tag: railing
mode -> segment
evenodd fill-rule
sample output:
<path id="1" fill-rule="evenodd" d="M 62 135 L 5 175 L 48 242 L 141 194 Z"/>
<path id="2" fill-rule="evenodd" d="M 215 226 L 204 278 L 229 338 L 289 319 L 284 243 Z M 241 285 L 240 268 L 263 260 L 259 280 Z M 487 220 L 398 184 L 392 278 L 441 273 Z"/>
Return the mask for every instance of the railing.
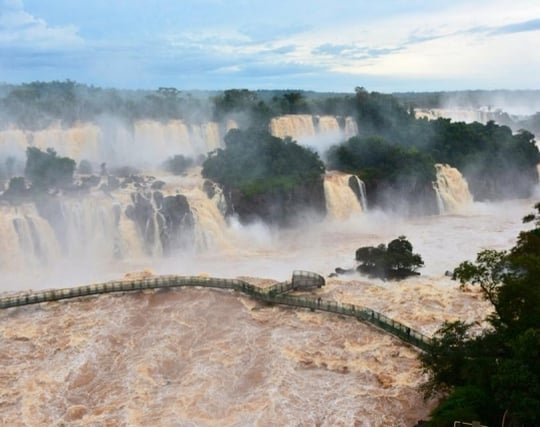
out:
<path id="1" fill-rule="evenodd" d="M 186 286 L 227 289 L 238 291 L 264 302 L 306 308 L 311 310 L 325 311 L 355 317 L 359 320 L 366 321 L 416 347 L 426 352 L 431 346 L 430 338 L 397 321 L 389 318 L 371 309 L 351 304 L 302 296 L 287 295 L 286 293 L 296 288 L 292 282 L 281 282 L 266 288 L 261 288 L 242 280 L 195 276 L 183 276 L 169 275 L 125 281 L 115 281 L 54 290 L 39 291 L 0 298 L 0 309 L 39 303 L 106 293 L 134 291 L 148 289 L 182 287 Z"/>

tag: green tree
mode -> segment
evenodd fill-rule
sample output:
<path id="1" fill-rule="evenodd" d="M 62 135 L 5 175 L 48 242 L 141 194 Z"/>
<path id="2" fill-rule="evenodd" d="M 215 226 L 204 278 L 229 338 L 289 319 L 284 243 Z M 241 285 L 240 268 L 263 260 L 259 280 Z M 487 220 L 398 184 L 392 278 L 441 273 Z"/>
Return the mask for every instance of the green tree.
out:
<path id="1" fill-rule="evenodd" d="M 187 169 L 193 165 L 193 159 L 186 157 L 182 155 L 175 155 L 164 162 L 163 166 L 165 170 L 172 173 L 176 175 L 180 175 L 184 173 Z"/>
<path id="2" fill-rule="evenodd" d="M 316 153 L 297 144 L 289 138 L 283 140 L 273 136 L 266 131 L 251 129 L 244 131 L 233 129 L 225 137 L 226 149 L 219 149 L 212 153 L 204 163 L 202 172 L 204 177 L 208 178 L 230 189 L 236 189 L 246 194 L 253 194 L 279 188 L 290 189 L 304 180 L 319 179 L 326 169 Z"/>
<path id="3" fill-rule="evenodd" d="M 361 264 L 356 268 L 360 272 L 375 277 L 395 279 L 401 279 L 411 275 L 419 274 L 416 270 L 424 265 L 421 255 L 413 253 L 413 246 L 403 235 L 398 238 L 391 241 L 388 246 L 381 244 L 376 247 L 362 247 L 358 249 L 355 254 L 355 259 Z"/>
<path id="4" fill-rule="evenodd" d="M 434 338 L 431 349 L 421 356 L 421 361 L 430 378 L 426 385 L 427 391 L 442 388 L 450 391 L 447 402 L 456 401 L 456 395 L 463 386 L 480 391 L 477 395 L 485 397 L 468 403 L 473 413 L 481 416 L 484 423 L 499 425 L 504 415 L 516 426 L 535 426 L 540 424 L 540 202 L 535 205 L 536 212 L 524 218 L 524 222 L 534 222 L 534 228 L 520 233 L 516 245 L 509 251 L 484 250 L 478 254 L 476 262 L 462 262 L 454 271 L 454 277 L 464 284 L 480 285 L 484 296 L 493 306 L 495 312 L 486 319 L 490 324 L 489 328 L 476 335 L 470 335 L 470 326 L 460 322 L 443 325 Z M 439 425 L 441 411 L 434 411 L 432 425 Z"/>
<path id="5" fill-rule="evenodd" d="M 74 160 L 67 157 L 58 157 L 56 151 L 49 147 L 45 152 L 36 147 L 28 147 L 26 151 L 27 159 L 25 169 L 25 176 L 31 183 L 33 189 L 41 190 L 45 190 L 53 188 L 65 189 L 71 186 L 73 182 L 73 175 L 75 170 L 76 164 Z"/>

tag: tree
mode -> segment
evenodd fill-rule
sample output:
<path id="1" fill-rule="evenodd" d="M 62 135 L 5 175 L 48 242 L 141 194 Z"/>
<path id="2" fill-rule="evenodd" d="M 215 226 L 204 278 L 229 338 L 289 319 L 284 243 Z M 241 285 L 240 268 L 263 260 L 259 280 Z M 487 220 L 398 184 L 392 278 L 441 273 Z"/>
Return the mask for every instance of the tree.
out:
<path id="1" fill-rule="evenodd" d="M 437 388 L 450 391 L 449 396 L 440 408 L 456 400 L 463 387 L 476 391 L 477 400 L 468 402 L 468 407 L 486 423 L 498 425 L 504 416 L 517 426 L 535 426 L 540 424 L 540 202 L 535 205 L 536 212 L 525 217 L 523 222 L 534 222 L 534 228 L 520 233 L 516 245 L 509 251 L 485 250 L 479 253 L 475 262 L 464 261 L 454 271 L 453 276 L 463 284 L 479 285 L 485 298 L 492 304 L 494 311 L 486 320 L 491 327 L 474 335 L 470 334 L 470 326 L 460 322 L 444 325 L 434 336 L 430 350 L 421 356 L 423 367 L 429 374 L 429 380 L 426 384 L 426 389 L 432 391 Z M 440 425 L 442 410 L 436 410 L 432 415 L 433 425 Z"/>
<path id="2" fill-rule="evenodd" d="M 358 271 L 379 278 L 401 279 L 411 275 L 420 274 L 415 271 L 424 265 L 423 260 L 419 254 L 414 254 L 412 244 L 407 240 L 405 236 L 401 236 L 391 241 L 387 246 L 381 244 L 376 247 L 362 247 L 357 250 L 355 255 L 356 261 L 361 263 L 357 268 Z"/>
<path id="3" fill-rule="evenodd" d="M 11 198 L 18 198 L 23 197 L 28 194 L 28 190 L 25 179 L 24 177 L 12 177 L 9 182 L 7 190 L 3 194 L 4 197 Z"/>
<path id="4" fill-rule="evenodd" d="M 193 159 L 186 157 L 182 155 L 175 155 L 165 161 L 163 165 L 166 170 L 176 175 L 180 175 L 186 171 L 190 167 L 194 164 Z"/>
<path id="5" fill-rule="evenodd" d="M 49 147 L 45 152 L 36 147 L 28 147 L 26 151 L 27 159 L 25 169 L 25 177 L 30 180 L 32 184 L 32 188 L 40 190 L 45 190 L 53 188 L 67 188 L 72 185 L 73 179 L 73 174 L 75 170 L 76 164 L 74 160 L 67 157 L 58 157 L 56 151 Z"/>

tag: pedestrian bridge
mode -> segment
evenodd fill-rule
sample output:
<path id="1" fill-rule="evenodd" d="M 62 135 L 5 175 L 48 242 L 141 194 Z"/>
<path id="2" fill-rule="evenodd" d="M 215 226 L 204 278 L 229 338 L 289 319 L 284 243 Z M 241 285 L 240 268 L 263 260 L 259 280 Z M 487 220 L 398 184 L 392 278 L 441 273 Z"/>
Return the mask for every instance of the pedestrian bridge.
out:
<path id="1" fill-rule="evenodd" d="M 122 280 L 51 290 L 24 293 L 0 298 L 0 309 L 4 309 L 40 303 L 107 293 L 139 291 L 149 289 L 192 287 L 227 289 L 243 293 L 257 300 L 272 304 L 284 305 L 297 308 L 306 308 L 312 311 L 324 311 L 357 318 L 360 321 L 366 322 L 384 331 L 421 350 L 426 351 L 431 347 L 431 339 L 406 325 L 389 318 L 378 312 L 368 308 L 351 304 L 338 302 L 308 295 L 296 295 L 291 292 L 323 287 L 326 279 L 315 273 L 300 271 L 294 271 L 291 280 L 283 282 L 267 287 L 261 287 L 253 285 L 243 280 L 196 276 L 188 276 L 166 275 L 130 280 Z"/>

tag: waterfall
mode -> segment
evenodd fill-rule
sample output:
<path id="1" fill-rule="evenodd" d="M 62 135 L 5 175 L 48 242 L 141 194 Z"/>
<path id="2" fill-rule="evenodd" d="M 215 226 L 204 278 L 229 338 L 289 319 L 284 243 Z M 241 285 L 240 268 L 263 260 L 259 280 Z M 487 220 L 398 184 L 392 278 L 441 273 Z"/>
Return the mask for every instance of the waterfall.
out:
<path id="1" fill-rule="evenodd" d="M 351 117 L 346 117 L 345 119 L 345 123 L 344 134 L 346 138 L 350 138 L 356 136 L 358 133 L 358 127 L 357 123 L 355 119 Z"/>
<path id="2" fill-rule="evenodd" d="M 467 182 L 457 169 L 445 164 L 435 164 L 436 172 L 436 181 L 433 186 L 436 192 L 440 213 L 453 213 L 471 204 L 473 200 L 469 190 Z"/>
<path id="3" fill-rule="evenodd" d="M 333 116 L 318 116 L 317 134 L 330 133 L 340 133 L 340 127 L 337 118 Z"/>
<path id="4" fill-rule="evenodd" d="M 17 207 L 5 206 L 0 207 L 0 234 L 1 238 L 0 269 L 5 270 L 21 270 L 42 265 L 60 256 L 60 246 L 49 223 L 39 216 L 34 204 L 25 204 Z"/>
<path id="5" fill-rule="evenodd" d="M 0 156 L 15 155 L 23 160 L 26 147 L 35 146 L 41 149 L 52 148 L 61 156 L 67 156 L 78 162 L 85 159 L 98 164 L 104 162 L 118 166 L 154 166 L 160 164 L 169 157 L 180 154 L 189 157 L 196 157 L 220 147 L 223 135 L 229 128 L 234 127 L 235 123 L 231 122 L 222 127 L 216 122 L 205 122 L 198 124 L 188 124 L 181 120 L 171 120 L 164 123 L 152 120 L 138 120 L 130 128 L 118 122 L 98 123 L 79 123 L 70 128 L 63 128 L 59 125 L 36 131 L 25 131 L 13 129 L 0 131 Z"/>
<path id="6" fill-rule="evenodd" d="M 273 118 L 270 122 L 269 129 L 271 134 L 281 138 L 290 137 L 301 145 L 306 146 L 322 154 L 331 146 L 358 134 L 358 129 L 356 122 L 351 116 L 345 118 L 327 115 L 319 116 L 304 115 L 300 114 L 296 115 L 291 114 Z"/>
<path id="7" fill-rule="evenodd" d="M 362 182 L 355 176 L 339 172 L 328 172 L 324 178 L 324 190 L 326 203 L 327 215 L 332 218 L 341 220 L 350 218 L 359 214 L 364 210 L 366 205 L 365 196 L 365 188 Z M 351 178 L 357 183 L 360 190 L 360 198 L 357 194 L 351 187 L 350 182 Z"/>
<path id="8" fill-rule="evenodd" d="M 360 203 L 361 207 L 363 211 L 367 211 L 367 205 L 366 188 L 365 183 L 361 180 L 355 175 L 351 175 L 349 178 L 349 185 L 353 190 L 356 194 Z"/>
<path id="9" fill-rule="evenodd" d="M 316 133 L 312 115 L 294 114 L 290 114 L 272 118 L 269 125 L 270 129 L 270 133 L 275 136 L 281 138 L 290 137 L 297 141 L 304 138 L 314 136 Z"/>
<path id="10" fill-rule="evenodd" d="M 194 250 L 206 250 L 226 246 L 227 239 L 225 235 L 227 226 L 224 216 L 226 209 L 225 200 L 221 190 L 219 187 L 203 179 L 201 175 L 201 167 L 192 168 L 185 176 L 165 176 L 161 177 L 165 185 L 159 190 L 163 197 L 171 197 L 180 194 L 186 198 L 193 220 L 193 241 L 190 243 Z"/>

